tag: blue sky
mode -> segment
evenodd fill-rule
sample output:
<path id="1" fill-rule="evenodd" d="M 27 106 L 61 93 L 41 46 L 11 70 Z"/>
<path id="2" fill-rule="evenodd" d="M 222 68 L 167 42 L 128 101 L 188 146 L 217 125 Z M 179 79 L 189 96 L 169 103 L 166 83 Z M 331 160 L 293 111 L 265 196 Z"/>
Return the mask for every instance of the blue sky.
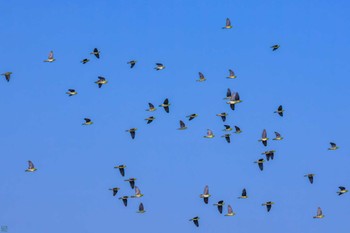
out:
<path id="1" fill-rule="evenodd" d="M 2 32 L 0 51 L 0 72 L 13 71 L 11 82 L 0 80 L 1 128 L 0 133 L 1 147 L 0 225 L 8 225 L 8 232 L 86 232 L 142 231 L 147 232 L 217 232 L 230 230 L 244 233 L 260 231 L 265 232 L 327 232 L 349 228 L 347 212 L 348 195 L 337 197 L 337 186 L 350 187 L 348 167 L 350 161 L 347 134 L 349 130 L 349 94 L 348 38 L 350 34 L 348 10 L 350 6 L 348 1 L 224 1 L 139 1 L 64 1 L 13 1 L 0 3 Z M 127 209 L 108 189 L 116 186 L 121 188 L 117 196 L 134 194 L 113 165 L 127 164 L 125 178 L 137 177 L 136 183 L 145 195 L 139 200 L 130 200 Z M 229 113 L 227 124 L 240 126 L 243 131 L 241 135 L 233 135 L 231 145 L 221 138 L 223 123 L 216 114 L 225 111 Z M 232 112 L 223 99 L 228 88 L 239 92 L 243 102 Z M 237 215 L 231 219 L 220 215 L 212 204 L 221 199 L 232 206 Z M 275 160 L 266 164 L 262 173 L 254 163 L 266 149 L 276 150 Z M 274 130 L 280 132 L 286 139 L 280 142 L 270 141 L 267 149 L 258 140 L 263 129 L 267 129 L 268 135 L 272 139 Z M 160 108 L 152 114 L 145 111 L 149 102 L 159 106 L 168 97 L 171 103 L 169 115 Z M 205 185 L 209 185 L 212 196 L 208 206 L 199 197 Z M 32 160 L 38 169 L 37 173 L 24 173 L 28 160 Z M 108 84 L 99 89 L 94 82 L 100 74 L 108 79 Z M 312 219 L 319 205 L 327 217 L 319 221 Z M 50 50 L 54 51 L 57 60 L 50 64 L 43 62 Z M 270 200 L 276 203 L 269 214 L 260 204 Z M 273 113 L 280 103 L 287 110 L 282 118 Z M 315 182 L 311 186 L 303 176 L 307 173 L 316 173 Z M 95 46 L 101 50 L 101 59 L 97 60 L 89 54 Z M 199 229 L 187 220 L 197 215 L 201 217 Z M 210 141 L 203 138 L 208 128 L 213 130 L 216 137 Z M 134 141 L 125 130 L 133 127 L 139 128 Z M 248 190 L 249 199 L 237 200 L 243 187 Z M 185 120 L 189 130 L 177 131 L 179 120 Z M 230 30 L 221 30 L 228 16 L 234 27 Z M 327 151 L 331 140 L 340 146 L 339 151 Z M 75 88 L 79 94 L 69 98 L 65 93 L 68 88 Z M 141 215 L 135 213 L 141 200 L 147 212 Z M 234 80 L 227 80 L 228 69 L 233 69 L 238 77 Z M 84 116 L 91 118 L 95 123 L 87 127 L 82 126 Z M 167 68 L 158 72 L 153 69 L 156 62 L 162 62 Z M 189 123 L 185 116 L 195 112 L 200 116 Z M 200 70 L 208 80 L 203 83 L 196 82 Z M 146 125 L 144 118 L 153 115 L 157 118 L 152 124 Z M 139 62 L 131 70 L 126 62 L 133 59 Z M 273 53 L 269 47 L 274 44 L 280 44 L 281 48 Z M 90 62 L 84 65 L 79 62 L 88 57 Z"/>

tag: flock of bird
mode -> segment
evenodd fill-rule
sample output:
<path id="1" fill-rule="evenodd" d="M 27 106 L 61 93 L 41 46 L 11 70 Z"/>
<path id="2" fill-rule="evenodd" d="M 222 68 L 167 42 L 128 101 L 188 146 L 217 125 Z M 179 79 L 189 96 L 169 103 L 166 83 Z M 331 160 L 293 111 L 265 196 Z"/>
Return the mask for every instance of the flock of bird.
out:
<path id="1" fill-rule="evenodd" d="M 129 196 L 122 196 L 118 198 L 122 200 L 125 207 L 127 206 L 129 197 L 132 198 L 141 198 L 143 195 L 139 187 L 135 185 L 136 178 L 131 178 L 124 180 L 130 183 L 130 188 L 135 190 L 135 195 Z M 225 99 L 231 110 L 235 110 L 236 105 L 242 102 L 238 92 L 232 92 L 228 87 Z M 224 127 L 225 134 L 221 136 L 229 143 L 231 142 L 230 133 L 233 129 L 230 125 L 225 124 Z M 206 185 L 203 193 L 199 195 L 204 201 L 207 205 L 211 196 L 208 185 Z M 257 140 L 267 147 L 269 139 L 267 135 L 267 131 L 263 129 L 261 138 Z M 166 113 L 169 113 L 171 105 L 167 97 L 159 107 L 163 108 Z M 274 156 L 275 150 L 269 150 L 262 153 L 262 155 L 265 155 L 267 161 L 273 160 Z M 101 76 L 99 76 L 97 81 L 95 82 L 99 88 L 108 83 L 107 79 Z M 216 206 L 220 214 L 222 214 L 225 203 L 223 199 L 212 205 Z M 264 171 L 264 163 L 266 162 L 264 158 L 260 158 L 255 162 L 260 170 Z M 28 161 L 28 168 L 24 171 L 29 172 L 33 172 L 37 171 L 32 161 Z M 121 176 L 124 177 L 126 165 L 119 165 L 114 167 L 115 169 L 119 169 Z M 285 110 L 281 104 L 274 113 L 278 114 L 282 118 Z M 55 61 L 54 54 L 52 50 L 48 57 L 44 62 L 51 63 Z M 213 139 L 215 136 L 212 130 L 207 129 L 207 133 L 203 138 Z M 137 128 L 131 128 L 125 131 L 130 133 L 132 139 L 135 139 Z M 227 214 L 224 216 L 234 216 L 235 213 L 230 205 L 227 205 Z M 266 206 L 268 212 L 270 211 L 274 202 L 268 201 L 262 204 L 262 206 Z M 312 218 L 323 218 L 324 216 L 320 207 L 318 207 L 316 215 Z M 70 97 L 79 94 L 75 89 L 69 89 L 66 93 Z M 187 127 L 184 121 L 180 120 L 178 130 L 186 130 Z M 275 137 L 273 140 L 278 141 L 284 140 L 280 133 L 274 131 Z M 100 58 L 100 51 L 96 48 L 90 53 L 98 59 Z M 220 117 L 224 123 L 228 115 L 225 111 L 216 115 Z M 146 211 L 142 202 L 140 202 L 137 213 L 145 213 Z M 158 109 L 150 102 L 147 111 L 152 113 Z M 342 195 L 348 192 L 346 188 L 342 186 L 339 187 L 338 195 Z M 232 29 L 230 19 L 226 18 L 226 24 L 222 29 Z M 162 63 L 156 63 L 155 70 L 159 71 L 166 68 Z M 12 72 L 6 72 L 2 74 L 5 78 L 8 83 L 11 78 Z M 247 199 L 248 197 L 246 188 L 244 188 L 239 199 Z M 229 69 L 228 79 L 233 79 L 237 78 L 233 70 Z M 306 174 L 305 177 L 307 177 L 310 183 L 313 184 L 315 174 Z M 190 122 L 191 121 L 198 117 L 198 114 L 194 113 L 186 116 Z M 87 126 L 93 124 L 93 121 L 89 118 L 84 118 L 85 122 L 81 124 Z M 190 219 L 199 228 L 199 216 L 196 216 Z M 330 142 L 331 147 L 327 150 L 336 150 L 339 148 L 336 143 Z M 198 82 L 204 82 L 206 79 L 203 73 L 199 72 L 199 77 Z M 145 119 L 147 124 L 151 123 L 156 119 L 153 115 Z M 110 188 L 114 196 L 118 195 L 119 187 Z M 243 133 L 239 126 L 234 126 L 234 132 L 237 134 Z M 136 65 L 137 61 L 133 60 L 126 63 L 132 68 Z M 277 51 L 280 47 L 280 45 L 276 44 L 271 47 L 272 51 Z M 82 64 L 85 64 L 91 60 L 86 58 L 81 61 Z"/>

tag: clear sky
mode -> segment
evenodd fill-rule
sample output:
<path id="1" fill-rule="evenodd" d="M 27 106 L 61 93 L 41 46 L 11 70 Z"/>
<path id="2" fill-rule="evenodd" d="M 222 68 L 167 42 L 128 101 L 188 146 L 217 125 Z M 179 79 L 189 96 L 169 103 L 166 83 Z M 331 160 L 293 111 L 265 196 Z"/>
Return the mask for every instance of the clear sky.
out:
<path id="1" fill-rule="evenodd" d="M 221 232 L 228 231 L 244 233 L 257 232 L 345 232 L 350 226 L 348 213 L 350 194 L 337 197 L 338 186 L 350 187 L 349 166 L 350 162 L 349 129 L 349 72 L 350 2 L 345 0 L 334 1 L 316 0 L 276 1 L 270 0 L 224 1 L 194 0 L 160 1 L 156 0 L 110 1 L 27 1 L 1 1 L 1 25 L 0 72 L 13 71 L 12 79 L 8 84 L 2 76 L 0 82 L 0 105 L 2 110 L 0 132 L 1 148 L 0 225 L 7 226 L 10 233 L 115 232 L 149 232 L 156 233 Z M 222 138 L 223 121 L 215 115 L 225 111 L 229 113 L 227 124 L 240 126 L 244 133 L 232 135 L 231 145 Z M 130 200 L 127 208 L 117 197 L 135 194 L 123 179 L 135 176 L 144 198 Z M 239 92 L 243 101 L 232 112 L 224 100 L 227 88 Z M 220 215 L 212 204 L 221 199 L 232 206 L 237 215 L 230 218 Z M 262 173 L 253 162 L 261 157 L 261 153 L 269 149 L 276 150 L 275 160 L 266 163 Z M 264 128 L 271 139 L 275 130 L 286 138 L 282 141 L 270 141 L 266 148 L 258 141 Z M 168 97 L 171 104 L 169 115 L 161 107 L 154 113 L 147 113 L 148 101 L 158 106 Z M 199 196 L 207 184 L 212 195 L 207 206 Z M 27 160 L 32 160 L 38 169 L 35 173 L 26 173 Z M 109 83 L 99 89 L 95 83 L 99 75 L 106 77 Z M 322 207 L 325 219 L 312 219 L 318 206 Z M 273 113 L 281 103 L 286 110 L 283 118 Z M 201 218 L 199 229 L 187 220 L 197 215 Z M 261 203 L 271 201 L 276 203 L 268 214 Z M 125 130 L 137 126 L 136 137 L 133 141 Z M 54 51 L 56 62 L 44 63 L 50 50 Z M 127 164 L 125 178 L 113 166 Z M 243 188 L 247 189 L 249 197 L 246 201 L 237 199 Z M 312 186 L 303 175 L 315 172 L 315 181 Z M 102 51 L 100 60 L 89 54 L 96 47 Z M 142 215 L 135 213 L 141 200 L 147 212 Z M 216 137 L 212 139 L 203 138 L 208 128 L 213 130 Z M 75 88 L 79 95 L 68 97 L 65 93 L 68 88 Z M 222 30 L 227 17 L 231 19 L 233 29 Z M 229 69 L 233 69 L 238 77 L 234 80 L 226 79 Z M 179 120 L 184 120 L 188 127 L 186 131 L 178 131 Z M 155 62 L 161 62 L 167 67 L 161 71 L 154 71 Z M 84 116 L 95 121 L 92 126 L 82 126 Z M 332 140 L 341 148 L 336 151 L 327 151 Z M 208 80 L 202 83 L 196 82 L 200 70 Z M 190 122 L 184 116 L 197 112 L 199 117 Z M 121 188 L 115 198 L 108 189 L 116 186 Z M 157 119 L 148 126 L 144 118 L 154 115 Z M 139 61 L 132 70 L 126 63 L 133 59 Z M 273 53 L 269 47 L 279 43 L 281 48 Z M 88 57 L 90 62 L 84 65 L 79 62 Z"/>

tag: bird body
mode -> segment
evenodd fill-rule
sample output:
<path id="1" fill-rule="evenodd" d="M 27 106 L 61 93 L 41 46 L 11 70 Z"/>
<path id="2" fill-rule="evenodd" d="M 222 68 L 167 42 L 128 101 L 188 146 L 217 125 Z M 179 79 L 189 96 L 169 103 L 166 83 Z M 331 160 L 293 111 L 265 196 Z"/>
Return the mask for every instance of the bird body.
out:
<path id="1" fill-rule="evenodd" d="M 319 207 L 318 207 L 316 216 L 312 217 L 315 218 L 320 219 L 325 217 L 325 215 L 323 215 L 322 209 Z"/>
<path id="2" fill-rule="evenodd" d="M 262 206 L 266 206 L 267 208 L 267 212 L 269 212 L 270 211 L 273 204 L 276 204 L 273 202 L 269 201 L 267 202 L 262 204 Z"/>
<path id="3" fill-rule="evenodd" d="M 89 53 L 96 56 L 95 57 L 99 59 L 100 57 L 100 51 L 96 48 L 94 48 L 93 52 Z"/>
<path id="4" fill-rule="evenodd" d="M 283 138 L 280 133 L 276 132 L 274 132 L 276 137 L 272 139 L 275 140 L 283 140 Z"/>
<path id="5" fill-rule="evenodd" d="M 331 147 L 327 149 L 330 150 L 336 150 L 340 148 L 335 144 L 337 143 L 331 142 L 330 143 Z"/>
<path id="6" fill-rule="evenodd" d="M 241 199 L 247 199 L 248 198 L 246 189 L 244 188 L 242 191 L 242 193 L 240 197 L 237 198 Z"/>
<path id="7" fill-rule="evenodd" d="M 204 75 L 202 74 L 204 73 L 199 72 L 199 79 L 195 81 L 202 82 L 206 81 L 206 79 Z"/>
<path id="8" fill-rule="evenodd" d="M 282 118 L 283 116 L 283 114 L 284 110 L 282 106 L 283 105 L 280 105 L 277 110 L 278 111 L 273 112 L 279 114 Z"/>
<path id="9" fill-rule="evenodd" d="M 226 19 L 226 25 L 222 28 L 225 29 L 231 29 L 232 28 L 231 23 L 229 18 Z"/>
<path id="10" fill-rule="evenodd" d="M 12 72 L 6 72 L 2 74 L 1 75 L 5 76 L 6 81 L 9 82 L 11 77 Z"/>
<path id="11" fill-rule="evenodd" d="M 214 138 L 215 136 L 211 130 L 209 128 L 207 131 L 207 135 L 203 137 L 206 138 Z"/>
<path id="12" fill-rule="evenodd" d="M 224 215 L 227 216 L 234 216 L 235 214 L 235 212 L 233 212 L 232 208 L 229 204 L 228 207 L 228 213 Z"/>
<path id="13" fill-rule="evenodd" d="M 274 51 L 280 48 L 280 45 L 276 44 L 272 46 L 271 45 L 272 51 Z"/>
<path id="14" fill-rule="evenodd" d="M 197 114 L 192 114 L 188 116 L 185 117 L 189 118 L 189 122 L 190 121 L 197 117 L 199 115 Z"/>
<path id="15" fill-rule="evenodd" d="M 154 69 L 158 70 L 157 71 L 165 69 L 165 66 L 164 65 L 160 63 L 156 63 L 156 67 Z"/>
<path id="16" fill-rule="evenodd" d="M 263 163 L 266 161 L 264 159 L 260 159 L 256 161 L 253 163 L 257 163 L 260 170 L 263 171 Z"/>
<path id="17" fill-rule="evenodd" d="M 144 196 L 141 192 L 139 188 L 136 186 L 135 186 L 134 190 L 135 188 L 135 195 L 133 196 L 130 197 L 132 198 L 139 198 L 143 196 Z"/>
<path id="18" fill-rule="evenodd" d="M 128 132 L 129 132 L 132 138 L 133 139 L 134 139 L 136 134 L 137 128 L 132 128 L 128 130 L 125 131 Z"/>
<path id="19" fill-rule="evenodd" d="M 138 61 L 132 60 L 126 63 L 129 64 L 130 64 L 130 68 L 133 68 L 137 62 Z"/>
<path id="20" fill-rule="evenodd" d="M 68 92 L 65 93 L 69 95 L 67 96 L 72 96 L 78 94 L 75 90 L 76 89 L 68 89 Z"/>
<path id="21" fill-rule="evenodd" d="M 237 77 L 234 72 L 233 70 L 229 69 L 229 76 L 226 78 L 231 79 L 235 79 Z"/>
<path id="22" fill-rule="evenodd" d="M 216 203 L 212 205 L 217 206 L 219 213 L 222 214 L 222 213 L 224 202 L 223 200 L 219 201 Z"/>
<path id="23" fill-rule="evenodd" d="M 193 218 L 188 221 L 193 221 L 194 224 L 198 227 L 199 227 L 199 219 L 201 219 L 197 216 Z"/>
<path id="24" fill-rule="evenodd" d="M 44 60 L 44 62 L 49 62 L 50 63 L 55 61 L 56 59 L 54 57 L 53 51 L 50 51 L 49 56 L 48 54 L 48 59 Z"/>
<path id="25" fill-rule="evenodd" d="M 180 128 L 177 129 L 179 130 L 186 130 L 187 128 L 185 124 L 182 120 L 179 121 L 180 127 Z"/>
<path id="26" fill-rule="evenodd" d="M 98 84 L 98 87 L 101 88 L 102 86 L 103 85 L 108 83 L 108 82 L 104 77 L 100 76 L 98 76 L 98 80 L 94 83 Z"/>
<path id="27" fill-rule="evenodd" d="M 267 133 L 265 129 L 264 129 L 262 133 L 262 135 L 261 139 L 257 140 L 262 142 L 264 146 L 267 146 L 267 141 L 270 139 L 267 137 Z"/>
<path id="28" fill-rule="evenodd" d="M 152 116 L 145 119 L 146 121 L 147 119 L 147 124 L 149 124 L 153 122 L 154 119 L 155 121 L 155 117 Z"/>
<path id="29" fill-rule="evenodd" d="M 204 189 L 204 190 L 203 194 L 200 194 L 200 198 L 203 198 L 205 204 L 208 204 L 209 196 L 210 198 L 211 194 L 209 194 L 209 188 L 207 184 Z"/>
<path id="30" fill-rule="evenodd" d="M 170 104 L 168 99 L 167 97 L 161 105 L 159 105 L 159 107 L 163 107 L 166 112 L 169 113 L 169 108 Z"/>
<path id="31" fill-rule="evenodd" d="M 117 196 L 116 195 L 120 189 L 121 188 L 116 187 L 108 190 L 112 190 L 113 192 L 113 196 Z"/>
<path id="32" fill-rule="evenodd" d="M 125 171 L 126 165 L 117 165 L 119 166 L 115 166 L 114 168 L 119 169 L 120 173 L 124 178 L 125 174 Z"/>
<path id="33" fill-rule="evenodd" d="M 32 161 L 29 160 L 28 163 L 28 168 L 24 171 L 27 172 L 35 172 L 37 170 L 32 162 Z"/>
<path id="34" fill-rule="evenodd" d="M 93 123 L 90 118 L 84 118 L 85 122 L 81 125 L 92 125 Z"/>
<path id="35" fill-rule="evenodd" d="M 348 192 L 348 191 L 345 187 L 341 186 L 339 186 L 339 191 L 337 192 L 339 196 L 344 194 Z"/>

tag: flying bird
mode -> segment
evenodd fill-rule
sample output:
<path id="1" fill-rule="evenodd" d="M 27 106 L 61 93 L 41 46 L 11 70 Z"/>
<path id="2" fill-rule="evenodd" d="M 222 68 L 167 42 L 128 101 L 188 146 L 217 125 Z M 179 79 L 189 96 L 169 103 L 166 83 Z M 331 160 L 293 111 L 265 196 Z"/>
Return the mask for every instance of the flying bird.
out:
<path id="1" fill-rule="evenodd" d="M 224 112 L 220 113 L 215 115 L 218 116 L 220 116 L 223 122 L 227 121 L 226 120 L 226 116 L 228 116 L 228 114 Z"/>
<path id="2" fill-rule="evenodd" d="M 224 202 L 225 201 L 221 200 L 216 203 L 212 205 L 217 206 L 219 213 L 222 214 L 222 213 Z"/>
<path id="3" fill-rule="evenodd" d="M 231 109 L 234 110 L 235 110 L 235 105 L 242 102 L 242 100 L 240 100 L 240 97 L 238 92 L 237 92 L 233 94 L 232 94 L 228 102 L 226 103 L 229 104 Z"/>
<path id="4" fill-rule="evenodd" d="M 337 192 L 339 196 L 348 192 L 348 191 L 345 187 L 341 186 L 339 186 L 339 191 Z"/>
<path id="5" fill-rule="evenodd" d="M 235 79 L 237 77 L 234 72 L 233 70 L 229 69 L 229 76 L 226 78 L 231 79 Z"/>
<path id="6" fill-rule="evenodd" d="M 226 135 L 221 136 L 225 138 L 228 143 L 232 142 L 231 141 L 230 138 L 231 134 L 224 134 Z"/>
<path id="7" fill-rule="evenodd" d="M 137 128 L 132 128 L 128 130 L 125 131 L 128 132 L 129 132 L 133 140 L 135 137 L 135 136 Z"/>
<path id="8" fill-rule="evenodd" d="M 261 158 L 261 159 L 258 160 L 253 163 L 257 163 L 259 167 L 260 170 L 263 171 L 263 164 L 265 161 L 265 160 Z"/>
<path id="9" fill-rule="evenodd" d="M 137 213 L 145 213 L 146 211 L 144 209 L 143 203 L 140 203 L 139 206 Z"/>
<path id="10" fill-rule="evenodd" d="M 203 137 L 206 138 L 211 138 L 215 137 L 215 136 L 211 130 L 209 129 L 207 129 L 207 135 Z"/>
<path id="11" fill-rule="evenodd" d="M 125 175 L 125 171 L 126 165 L 117 165 L 119 166 L 115 166 L 114 168 L 119 169 L 120 174 L 124 177 Z"/>
<path id="12" fill-rule="evenodd" d="M 269 212 L 270 211 L 273 204 L 276 204 L 273 202 L 269 201 L 267 202 L 262 204 L 262 206 L 266 206 L 267 208 L 267 212 Z"/>
<path id="13" fill-rule="evenodd" d="M 226 92 L 226 97 L 223 99 L 229 99 L 233 96 L 232 95 L 230 88 L 228 88 Z"/>
<path id="14" fill-rule="evenodd" d="M 190 121 L 197 117 L 199 115 L 197 114 L 192 114 L 188 116 L 185 117 L 189 118 L 189 122 Z"/>
<path id="15" fill-rule="evenodd" d="M 96 48 L 94 48 L 93 52 L 89 53 L 95 55 L 95 57 L 99 59 L 100 57 L 100 51 Z"/>
<path id="16" fill-rule="evenodd" d="M 155 121 L 155 117 L 152 116 L 145 119 L 146 121 L 147 119 L 147 124 L 149 124 L 153 122 L 154 119 Z"/>
<path id="17" fill-rule="evenodd" d="M 242 193 L 240 197 L 237 198 L 241 199 L 247 199 L 248 198 L 246 189 L 244 188 L 242 191 Z"/>
<path id="18" fill-rule="evenodd" d="M 276 113 L 278 113 L 282 118 L 283 116 L 283 114 L 284 110 L 282 106 L 283 105 L 280 105 L 277 110 L 278 111 L 273 112 Z"/>
<path id="19" fill-rule="evenodd" d="M 54 57 L 53 51 L 50 51 L 49 56 L 48 54 L 48 59 L 44 60 L 44 62 L 50 62 L 50 63 L 55 61 L 56 59 Z"/>
<path id="20" fill-rule="evenodd" d="M 200 198 L 203 198 L 205 204 L 208 204 L 209 197 L 211 196 L 209 193 L 209 188 L 207 184 L 204 189 L 204 190 L 203 194 L 200 194 Z"/>
<path id="21" fill-rule="evenodd" d="M 274 156 L 275 150 L 268 150 L 270 151 L 266 151 L 261 154 L 265 154 L 266 156 L 267 161 L 271 160 L 269 159 L 273 160 L 274 158 Z"/>
<path id="22" fill-rule="evenodd" d="M 262 135 L 261 139 L 257 140 L 262 142 L 264 146 L 267 146 L 267 142 L 269 138 L 267 137 L 267 133 L 265 128 L 262 133 Z"/>
<path id="23" fill-rule="evenodd" d="M 33 163 L 31 163 L 33 162 L 29 160 L 28 163 L 28 168 L 24 171 L 27 172 L 34 172 L 38 169 L 35 168 Z"/>
<path id="24" fill-rule="evenodd" d="M 100 76 L 98 76 L 98 80 L 94 83 L 98 84 L 98 87 L 101 88 L 102 86 L 103 85 L 107 83 L 108 82 L 104 77 Z"/>
<path id="25" fill-rule="evenodd" d="M 309 182 L 312 184 L 313 184 L 315 174 L 308 174 L 304 175 L 304 177 L 308 177 Z"/>
<path id="26" fill-rule="evenodd" d="M 169 108 L 170 104 L 168 98 L 166 98 L 163 103 L 164 104 L 159 105 L 159 107 L 163 107 L 166 112 L 169 113 Z"/>
<path id="27" fill-rule="evenodd" d="M 224 29 L 231 29 L 232 28 L 231 23 L 229 18 L 226 19 L 226 23 L 225 27 L 222 28 Z"/>
<path id="28" fill-rule="evenodd" d="M 237 134 L 243 133 L 242 132 L 242 131 L 238 126 L 234 126 L 236 131 L 234 132 Z"/>
<path id="29" fill-rule="evenodd" d="M 280 48 L 280 45 L 276 44 L 272 46 L 271 45 L 272 51 L 274 51 Z"/>
<path id="30" fill-rule="evenodd" d="M 6 72 L 2 74 L 1 75 L 5 76 L 6 81 L 9 82 L 11 77 L 12 72 Z"/>
<path id="31" fill-rule="evenodd" d="M 331 147 L 327 149 L 330 150 L 337 150 L 339 147 L 335 144 L 337 143 L 331 142 L 330 143 Z"/>
<path id="32" fill-rule="evenodd" d="M 233 211 L 231 206 L 229 204 L 228 207 L 228 213 L 224 215 L 227 216 L 234 216 L 235 214 Z"/>
<path id="33" fill-rule="evenodd" d="M 276 132 L 274 132 L 276 137 L 272 139 L 275 140 L 283 140 L 283 138 L 280 133 Z"/>
<path id="34" fill-rule="evenodd" d="M 133 68 L 137 62 L 138 61 L 132 60 L 126 63 L 129 64 L 130 64 L 130 68 Z"/>
<path id="35" fill-rule="evenodd" d="M 125 196 L 118 198 L 123 201 L 124 206 L 127 207 L 128 201 L 129 196 L 128 198 L 128 196 Z"/>
<path id="36" fill-rule="evenodd" d="M 180 127 L 180 128 L 177 129 L 179 130 L 183 130 L 187 129 L 186 125 L 185 124 L 182 120 L 179 121 Z"/>
<path id="37" fill-rule="evenodd" d="M 232 127 L 231 129 L 230 125 L 224 125 L 225 129 L 222 131 L 232 131 Z"/>
<path id="38" fill-rule="evenodd" d="M 315 218 L 316 218 L 320 219 L 325 217 L 325 215 L 323 215 L 322 210 L 320 207 L 318 207 L 316 216 L 312 217 Z"/>
<path id="39" fill-rule="evenodd" d="M 133 190 L 135 186 L 135 182 L 136 178 L 130 178 L 126 180 L 123 180 L 129 182 L 130 185 Z"/>
<path id="40" fill-rule="evenodd" d="M 152 103 L 148 103 L 149 107 L 146 111 L 148 111 L 152 112 L 156 110 L 156 109 Z"/>
<path id="41" fill-rule="evenodd" d="M 121 188 L 116 187 L 108 190 L 112 190 L 113 192 L 113 196 L 117 196 L 116 195 L 120 189 Z"/>
<path id="42" fill-rule="evenodd" d="M 193 221 L 194 224 L 198 227 L 199 227 L 199 219 L 201 219 L 197 216 L 193 218 L 188 221 Z"/>
<path id="43" fill-rule="evenodd" d="M 69 95 L 67 96 L 72 96 L 78 94 L 75 90 L 76 89 L 68 89 L 68 92 L 65 93 Z"/>
<path id="44" fill-rule="evenodd" d="M 80 62 L 83 64 L 85 64 L 91 60 L 87 59 L 84 59 Z"/>
<path id="45" fill-rule="evenodd" d="M 165 67 L 164 65 L 160 63 L 156 63 L 156 67 L 153 69 L 156 69 L 158 72 L 158 70 L 162 70 L 166 68 Z"/>
<path id="46" fill-rule="evenodd" d="M 139 198 L 143 196 L 143 195 L 140 190 L 136 185 L 134 189 L 135 189 L 135 195 L 133 196 L 130 197 L 132 198 Z"/>
<path id="47" fill-rule="evenodd" d="M 195 81 L 202 82 L 206 81 L 206 79 L 204 75 L 202 74 L 204 73 L 199 72 L 199 79 Z"/>
<path id="48" fill-rule="evenodd" d="M 93 124 L 93 123 L 90 118 L 84 118 L 85 122 L 81 125 L 89 125 Z"/>

